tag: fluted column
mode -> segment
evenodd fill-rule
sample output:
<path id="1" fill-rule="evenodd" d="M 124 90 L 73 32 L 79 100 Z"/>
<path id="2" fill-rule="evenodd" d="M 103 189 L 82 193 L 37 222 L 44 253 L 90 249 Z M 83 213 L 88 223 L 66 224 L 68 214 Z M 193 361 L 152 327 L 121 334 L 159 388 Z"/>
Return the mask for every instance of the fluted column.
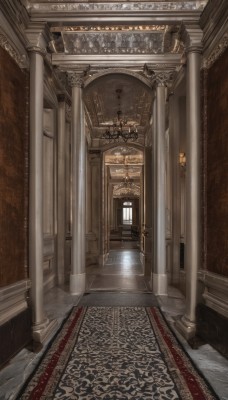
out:
<path id="1" fill-rule="evenodd" d="M 66 206 L 65 202 L 66 190 L 65 167 L 66 160 L 65 155 L 66 150 L 65 147 L 66 138 L 65 134 L 66 120 L 66 109 L 65 96 L 61 95 L 58 98 L 58 147 L 57 151 L 58 157 L 57 156 L 58 173 L 58 189 L 57 224 L 58 228 L 57 239 L 57 268 L 58 284 L 63 284 L 65 280 L 65 236 Z"/>
<path id="2" fill-rule="evenodd" d="M 195 335 L 196 327 L 197 282 L 197 275 L 200 265 L 201 237 L 200 194 L 200 75 L 201 53 L 201 46 L 189 46 L 187 56 L 187 108 L 186 112 L 187 116 L 186 158 L 187 159 L 186 174 L 186 256 L 185 260 L 186 270 L 186 307 L 185 314 L 177 324 L 179 331 L 188 339 Z"/>
<path id="3" fill-rule="evenodd" d="M 72 255 L 71 264 L 70 287 L 70 292 L 73 294 L 79 294 L 85 292 L 85 227 L 86 223 L 85 216 L 85 200 L 86 170 L 85 138 L 84 109 L 82 98 L 82 88 L 83 82 L 80 76 L 76 74 L 69 74 L 69 80 L 72 87 Z"/>
<path id="4" fill-rule="evenodd" d="M 50 323 L 44 312 L 43 283 L 43 89 L 44 63 L 43 58 L 46 52 L 38 46 L 28 48 L 30 56 L 30 149 L 29 194 L 29 260 L 31 284 L 31 293 L 33 320 L 33 339 L 38 342 L 43 342 L 52 328 Z"/>
<path id="5" fill-rule="evenodd" d="M 158 78 L 156 88 L 156 123 L 155 155 L 156 172 L 155 181 L 155 204 L 156 208 L 154 214 L 154 230 L 156 238 L 154 242 L 154 260 L 153 283 L 153 290 L 155 294 L 162 295 L 167 295 L 167 284 L 166 261 L 166 243 L 165 236 L 166 238 L 165 219 L 165 143 L 165 101 L 166 89 L 164 83 Z"/>

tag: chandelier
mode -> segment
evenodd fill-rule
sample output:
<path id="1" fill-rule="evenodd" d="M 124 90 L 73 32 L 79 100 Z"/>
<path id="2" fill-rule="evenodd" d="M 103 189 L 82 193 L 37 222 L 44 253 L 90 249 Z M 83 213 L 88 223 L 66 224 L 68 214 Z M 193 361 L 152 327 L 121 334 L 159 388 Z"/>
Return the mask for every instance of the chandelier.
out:
<path id="1" fill-rule="evenodd" d="M 130 178 L 128 172 L 128 165 L 127 168 L 125 176 L 122 183 L 123 185 L 123 187 L 127 188 L 131 188 L 133 184 L 133 179 Z"/>
<path id="2" fill-rule="evenodd" d="M 104 134 L 102 135 L 102 139 L 108 140 L 110 142 L 115 142 L 124 141 L 125 143 L 128 141 L 135 141 L 138 139 L 138 135 L 137 128 L 135 124 L 129 124 L 126 119 L 123 118 L 121 109 L 119 108 L 117 112 L 117 117 L 115 122 L 107 128 Z M 117 89 L 116 91 L 118 100 L 120 101 L 120 96 L 122 91 L 121 89 Z M 119 102 L 119 106 L 120 108 L 120 104 Z"/>

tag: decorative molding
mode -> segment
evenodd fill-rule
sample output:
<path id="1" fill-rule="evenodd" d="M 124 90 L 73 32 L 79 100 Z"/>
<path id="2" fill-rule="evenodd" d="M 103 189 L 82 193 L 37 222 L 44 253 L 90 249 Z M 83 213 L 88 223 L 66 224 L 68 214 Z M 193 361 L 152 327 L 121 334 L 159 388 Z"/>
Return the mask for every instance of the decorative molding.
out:
<path id="1" fill-rule="evenodd" d="M 113 32 L 117 31 L 128 32 L 148 32 L 152 31 L 152 32 L 156 31 L 160 32 L 165 30 L 166 29 L 166 25 L 139 25 L 141 26 L 135 25 L 107 25 L 109 26 L 101 25 L 85 25 L 83 26 L 62 26 L 54 27 L 50 28 L 51 32 L 55 33 L 56 32 L 83 32 L 81 33 L 97 32 L 101 33 L 102 32 Z"/>
<path id="2" fill-rule="evenodd" d="M 167 12 L 174 11 L 178 12 L 183 11 L 202 11 L 207 3 L 207 0 L 201 0 L 200 2 L 192 1 L 185 1 L 187 2 L 179 1 L 154 1 L 150 2 L 138 1 L 139 2 L 132 1 L 128 3 L 126 2 L 116 2 L 106 3 L 108 2 L 89 3 L 85 2 L 73 3 L 69 1 L 60 4 L 56 2 L 49 3 L 30 3 L 29 8 L 30 14 L 35 14 L 46 13 L 46 15 L 53 13 L 64 13 L 75 12 L 79 13 L 92 12 L 100 12 L 104 13 L 109 12 L 122 12 L 126 13 L 130 11 L 136 12 L 145 11 L 143 12 L 152 11 L 163 11 Z"/>
<path id="3" fill-rule="evenodd" d="M 6 36 L 1 32 L 0 33 L 0 46 L 7 51 L 9 55 L 10 55 L 20 68 L 25 68 L 27 65 L 26 55 L 22 55 L 18 52 L 15 49 L 11 44 Z"/>
<path id="4" fill-rule="evenodd" d="M 187 52 L 200 52 L 201 54 L 202 50 L 203 46 L 202 47 L 203 32 L 199 26 L 197 25 L 188 25 L 183 23 L 180 31 L 181 39 Z"/>
<path id="5" fill-rule="evenodd" d="M 72 112 L 71 105 L 70 105 L 66 103 L 66 119 L 67 121 L 71 121 L 72 116 Z"/>
<path id="6" fill-rule="evenodd" d="M 123 31 L 115 32 L 117 31 L 110 31 L 92 32 L 63 32 L 62 34 L 65 52 L 72 55 L 92 55 L 104 54 L 111 55 L 120 54 L 118 55 L 127 54 L 164 54 L 164 31 L 157 31 L 149 32 L 145 31 L 141 32 L 137 31 L 132 32 L 132 31 L 127 32 Z"/>
<path id="7" fill-rule="evenodd" d="M 154 77 L 152 77 L 152 82 L 159 86 L 167 86 L 173 81 L 174 77 L 174 72 L 172 71 L 163 71 L 155 73 Z"/>
<path id="8" fill-rule="evenodd" d="M 31 284 L 30 280 L 24 280 L 5 287 L 0 289 L 0 325 L 2 325 L 20 313 L 28 308 L 27 298 L 28 296 L 28 291 L 30 288 Z"/>
<path id="9" fill-rule="evenodd" d="M 148 78 L 143 76 L 141 73 L 135 72 L 131 70 L 124 68 L 118 67 L 120 68 L 114 67 L 108 67 L 110 68 L 103 69 L 96 73 L 91 76 L 88 77 L 85 82 L 85 87 L 86 87 L 98 78 L 111 74 L 123 74 L 128 75 L 137 79 L 141 81 L 147 86 L 150 88 L 151 88 L 151 84 L 149 79 Z"/>
<path id="10" fill-rule="evenodd" d="M 43 57 L 45 57 L 47 53 L 48 52 L 44 49 L 38 46 L 33 46 L 29 45 L 27 48 L 27 51 L 30 53 L 37 53 L 41 55 Z"/>
<path id="11" fill-rule="evenodd" d="M 77 87 L 82 88 L 84 86 L 84 82 L 83 78 L 81 74 L 73 73 L 74 72 L 69 72 L 68 75 L 68 82 L 71 87 Z"/>
<path id="12" fill-rule="evenodd" d="M 228 45 L 228 32 L 226 32 L 219 43 L 217 45 L 212 51 L 208 57 L 204 59 L 203 60 L 203 68 L 205 68 L 209 69 L 218 59 L 224 52 L 227 49 Z"/>
<path id="13" fill-rule="evenodd" d="M 29 51 L 36 51 L 41 53 L 42 54 L 46 55 L 46 50 L 50 41 L 51 41 L 50 32 L 47 23 L 41 22 L 43 23 L 31 23 L 25 31 L 25 33 L 27 41 L 27 47 Z"/>
<path id="14" fill-rule="evenodd" d="M 227 277 L 216 274 L 210 272 L 200 271 L 199 276 L 199 280 L 205 285 L 205 289 L 203 295 L 204 300 L 206 305 L 216 311 L 220 314 L 228 318 L 228 279 Z"/>

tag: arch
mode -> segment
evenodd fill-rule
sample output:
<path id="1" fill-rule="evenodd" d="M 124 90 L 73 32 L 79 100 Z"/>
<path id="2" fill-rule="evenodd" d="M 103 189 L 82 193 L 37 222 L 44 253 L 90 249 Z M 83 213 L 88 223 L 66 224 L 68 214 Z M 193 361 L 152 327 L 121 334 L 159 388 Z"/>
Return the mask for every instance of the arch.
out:
<path id="1" fill-rule="evenodd" d="M 150 89 L 152 89 L 152 84 L 150 80 L 144 76 L 139 73 L 132 71 L 129 70 L 125 68 L 116 68 L 110 67 L 95 74 L 85 80 L 84 87 L 85 89 L 96 80 L 105 76 L 115 74 L 120 74 L 127 75 L 136 79 L 140 81 L 144 84 Z"/>

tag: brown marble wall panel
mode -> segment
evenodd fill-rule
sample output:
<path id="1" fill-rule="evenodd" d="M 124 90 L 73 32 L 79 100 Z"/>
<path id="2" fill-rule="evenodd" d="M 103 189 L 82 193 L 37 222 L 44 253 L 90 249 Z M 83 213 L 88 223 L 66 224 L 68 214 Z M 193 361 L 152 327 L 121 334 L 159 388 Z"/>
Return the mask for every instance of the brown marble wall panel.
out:
<path id="1" fill-rule="evenodd" d="M 26 168 L 27 162 L 27 91 L 27 74 L 21 70 L 7 52 L 0 47 L 0 287 L 8 285 L 23 279 L 27 277 L 27 230 L 26 226 L 27 216 L 27 172 Z"/>
<path id="2" fill-rule="evenodd" d="M 223 275 L 228 277 L 228 71 L 228 48 L 217 61 L 212 66 L 209 70 L 207 76 L 207 133 L 206 156 L 207 163 L 206 178 L 206 259 L 206 266 L 209 271 Z"/>

